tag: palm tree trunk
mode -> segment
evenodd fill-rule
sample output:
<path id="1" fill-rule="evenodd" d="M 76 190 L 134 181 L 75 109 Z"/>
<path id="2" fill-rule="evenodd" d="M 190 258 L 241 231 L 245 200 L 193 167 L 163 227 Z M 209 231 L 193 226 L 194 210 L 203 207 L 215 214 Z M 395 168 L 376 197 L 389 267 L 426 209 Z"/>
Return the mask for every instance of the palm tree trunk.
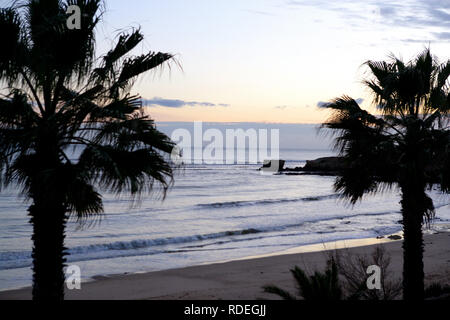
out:
<path id="1" fill-rule="evenodd" d="M 423 203 L 424 195 L 424 191 L 419 188 L 414 189 L 411 185 L 402 187 L 402 199 L 401 203 L 402 207 L 403 223 L 404 236 L 403 247 L 403 296 L 405 300 L 424 300 L 424 287 L 423 242 L 422 225 L 424 212 L 422 212 L 424 207 Z"/>
<path id="2" fill-rule="evenodd" d="M 35 200 L 35 203 L 29 208 L 30 222 L 33 226 L 33 236 L 32 234 L 33 246 L 32 254 L 33 262 L 33 287 L 32 292 L 34 300 L 64 300 L 64 284 L 65 278 L 64 274 L 65 254 L 65 249 L 64 244 L 66 220 L 65 211 L 62 206 L 42 206 L 38 204 L 40 202 Z"/>
<path id="3" fill-rule="evenodd" d="M 42 125 L 36 152 L 36 172 L 31 180 L 30 193 L 33 203 L 29 209 L 30 222 L 34 228 L 32 237 L 33 245 L 32 253 L 33 265 L 33 288 L 32 292 L 34 300 L 64 300 L 64 287 L 65 277 L 64 272 L 66 249 L 64 245 L 67 216 L 64 204 L 64 196 L 58 186 L 57 170 L 61 165 L 58 152 L 57 135 L 54 128 L 55 124 L 50 121 Z"/>

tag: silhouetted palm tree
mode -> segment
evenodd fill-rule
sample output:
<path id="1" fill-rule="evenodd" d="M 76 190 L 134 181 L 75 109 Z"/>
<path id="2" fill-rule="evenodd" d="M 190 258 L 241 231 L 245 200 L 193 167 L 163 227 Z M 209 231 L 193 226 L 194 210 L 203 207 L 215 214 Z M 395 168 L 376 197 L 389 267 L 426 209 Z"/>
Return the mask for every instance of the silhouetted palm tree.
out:
<path id="1" fill-rule="evenodd" d="M 430 222 L 434 214 L 433 202 L 425 191 L 436 183 L 444 193 L 450 191 L 450 142 L 449 123 L 450 95 L 448 79 L 450 72 L 450 61 L 440 65 L 427 49 L 411 62 L 405 63 L 394 57 L 382 62 L 370 61 L 366 63 L 371 73 L 371 78 L 364 82 L 374 95 L 374 102 L 383 115 L 375 116 L 360 108 L 356 101 L 347 96 L 336 99 L 323 107 L 333 110 L 333 115 L 322 127 L 338 130 L 335 145 L 350 166 L 335 182 L 335 189 L 354 203 L 366 193 L 371 193 L 396 185 L 400 187 L 404 235 L 403 247 L 404 251 L 403 288 L 405 299 L 424 299 L 423 244 L 422 226 L 424 222 Z"/>
<path id="2" fill-rule="evenodd" d="M 174 146 L 168 137 L 157 130 L 153 122 L 142 110 L 140 97 L 129 93 L 129 89 L 138 75 L 155 68 L 172 59 L 170 54 L 155 52 L 134 56 L 128 55 L 144 38 L 138 29 L 120 35 L 114 48 L 100 59 L 96 59 L 94 30 L 101 18 L 103 3 L 99 0 L 31 0 L 15 3 L 13 7 L 0 9 L 0 81 L 7 86 L 0 100 L 0 181 L 4 187 L 11 184 L 20 185 L 24 195 L 33 201 L 28 211 L 33 228 L 33 298 L 38 299 L 63 299 L 64 295 L 65 231 L 66 221 L 71 215 L 80 219 L 103 212 L 101 190 L 117 193 L 128 192 L 137 196 L 159 184 L 164 194 L 172 181 L 173 169 L 166 157 Z M 78 5 L 81 10 L 81 29 L 69 30 L 66 25 L 68 5 Z M 81 154 L 75 160 L 67 153 L 74 148 Z"/>
<path id="3" fill-rule="evenodd" d="M 307 275 L 302 269 L 297 266 L 290 270 L 297 284 L 298 293 L 304 300 L 327 301 L 343 300 L 343 295 L 341 285 L 339 282 L 339 276 L 338 267 L 333 257 L 332 259 L 327 260 L 327 265 L 325 270 L 323 273 L 316 271 L 311 275 Z M 263 286 L 264 292 L 278 295 L 285 300 L 296 300 L 296 297 L 285 290 L 273 285 Z"/>

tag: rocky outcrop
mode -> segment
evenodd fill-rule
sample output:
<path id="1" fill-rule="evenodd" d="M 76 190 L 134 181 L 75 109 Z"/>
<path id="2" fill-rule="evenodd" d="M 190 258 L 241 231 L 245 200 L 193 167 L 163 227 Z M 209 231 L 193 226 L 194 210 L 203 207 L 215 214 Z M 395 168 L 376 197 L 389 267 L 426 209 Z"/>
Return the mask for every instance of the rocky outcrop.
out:
<path id="1" fill-rule="evenodd" d="M 319 175 L 334 176 L 341 175 L 343 171 L 350 168 L 349 161 L 342 157 L 326 157 L 313 160 L 307 160 L 304 167 L 284 168 L 285 162 L 284 160 L 268 160 L 264 162 L 263 167 L 259 169 L 269 172 L 281 173 L 288 175 Z M 434 164 L 425 168 L 426 178 L 429 183 L 440 183 L 442 175 L 448 174 L 448 160 L 436 159 Z M 374 175 L 380 181 L 397 181 L 398 177 L 395 175 L 398 170 L 392 169 L 391 167 L 389 171 L 384 167 L 378 168 L 379 172 L 374 171 Z M 388 172 L 391 172 L 392 177 L 388 177 Z"/>
<path id="2" fill-rule="evenodd" d="M 267 172 L 272 172 L 288 174 L 313 174 L 336 175 L 343 171 L 347 167 L 346 162 L 340 157 L 325 157 L 314 160 L 308 160 L 304 167 L 288 168 L 284 168 L 285 162 L 284 160 L 265 160 L 262 167 L 259 170 Z"/>
<path id="3" fill-rule="evenodd" d="M 326 158 L 321 158 L 314 160 L 306 161 L 306 165 L 303 168 L 304 171 L 313 171 L 334 172 L 338 172 L 344 170 L 347 166 L 345 161 L 340 157 L 324 157 Z"/>
<path id="4" fill-rule="evenodd" d="M 319 158 L 315 160 L 310 160 L 306 161 L 305 167 L 286 168 L 281 171 L 286 174 L 317 174 L 332 175 L 336 175 L 343 171 L 348 166 L 343 158 L 339 157 L 325 157 L 323 158 Z"/>

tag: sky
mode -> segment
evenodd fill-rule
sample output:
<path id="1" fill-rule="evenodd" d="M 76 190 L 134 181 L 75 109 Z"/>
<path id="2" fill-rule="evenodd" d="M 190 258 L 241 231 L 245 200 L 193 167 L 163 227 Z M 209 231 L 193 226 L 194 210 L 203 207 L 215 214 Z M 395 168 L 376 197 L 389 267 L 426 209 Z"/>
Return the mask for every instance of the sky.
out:
<path id="1" fill-rule="evenodd" d="M 361 102 L 364 108 L 372 110 L 372 98 L 361 82 L 367 75 L 367 70 L 363 65 L 366 60 L 385 60 L 391 53 L 408 61 L 428 46 L 442 62 L 450 57 L 450 1 L 426 0 L 376 1 L 370 0 L 200 0 L 107 0 L 104 21 L 97 30 L 98 52 L 106 52 L 113 44 L 114 40 L 121 31 L 140 26 L 145 38 L 144 44 L 135 50 L 136 54 L 151 50 L 173 53 L 177 61 L 141 78 L 132 90 L 142 96 L 148 113 L 157 121 L 259 122 L 278 123 L 321 123 L 329 114 L 317 106 L 346 93 Z"/>
<path id="2" fill-rule="evenodd" d="M 294 150 L 331 150 L 333 146 L 333 136 L 329 130 L 325 129 L 319 130 L 318 124 L 266 123 L 242 122 L 201 122 L 200 124 L 187 121 L 188 122 L 157 122 L 157 129 L 168 135 L 175 142 L 179 144 L 183 139 L 176 132 L 182 129 L 190 133 L 188 139 L 193 145 L 196 135 L 202 139 L 202 142 L 196 147 L 200 146 L 204 148 L 208 146 L 214 146 L 218 139 L 220 140 L 219 144 L 225 149 L 229 148 L 233 149 L 233 146 L 228 145 L 227 136 L 227 131 L 231 129 L 233 135 L 238 130 L 242 130 L 247 134 L 251 135 L 251 129 L 257 134 L 257 139 L 258 143 L 265 142 L 267 146 L 267 151 L 270 156 L 271 151 L 279 148 L 281 156 L 284 157 L 283 150 L 289 149 Z M 252 148 L 247 136 L 245 142 L 248 149 Z M 213 140 L 207 135 L 208 131 L 214 138 Z M 237 138 L 234 146 L 239 146 Z M 260 130 L 264 130 L 266 134 L 261 134 Z M 198 129 L 197 133 L 195 128 L 196 124 Z M 272 141 L 272 135 L 276 140 Z M 258 147 L 259 150 L 264 149 Z M 296 158 L 299 160 L 304 158 Z M 221 147 L 215 146 L 219 149 Z"/>

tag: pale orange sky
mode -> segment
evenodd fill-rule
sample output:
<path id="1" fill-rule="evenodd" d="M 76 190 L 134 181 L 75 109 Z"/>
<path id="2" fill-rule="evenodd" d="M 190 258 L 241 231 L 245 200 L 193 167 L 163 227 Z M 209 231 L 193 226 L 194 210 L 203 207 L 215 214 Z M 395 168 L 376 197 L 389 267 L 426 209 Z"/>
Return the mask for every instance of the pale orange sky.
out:
<path id="1" fill-rule="evenodd" d="M 159 1 L 133 0 L 131 5 L 121 0 L 109 0 L 105 17 L 106 24 L 98 35 L 112 39 L 119 28 L 140 25 L 145 37 L 145 44 L 139 51 L 153 50 L 174 53 L 182 68 L 173 65 L 139 80 L 133 91 L 142 95 L 143 99 L 152 102 L 162 100 L 168 103 L 148 105 L 147 110 L 156 121 L 261 122 L 296 123 L 317 123 L 326 120 L 327 114 L 317 108 L 317 104 L 345 94 L 364 101 L 362 106 L 369 109 L 372 98 L 361 84 L 367 70 L 361 66 L 366 60 L 383 60 L 391 53 L 408 60 L 428 46 L 442 61 L 450 57 L 450 13 L 450 2 L 417 0 L 390 1 L 324 0 L 317 1 L 255 0 L 237 1 L 181 0 Z M 110 46 L 108 41 L 98 46 L 104 50 Z"/>

